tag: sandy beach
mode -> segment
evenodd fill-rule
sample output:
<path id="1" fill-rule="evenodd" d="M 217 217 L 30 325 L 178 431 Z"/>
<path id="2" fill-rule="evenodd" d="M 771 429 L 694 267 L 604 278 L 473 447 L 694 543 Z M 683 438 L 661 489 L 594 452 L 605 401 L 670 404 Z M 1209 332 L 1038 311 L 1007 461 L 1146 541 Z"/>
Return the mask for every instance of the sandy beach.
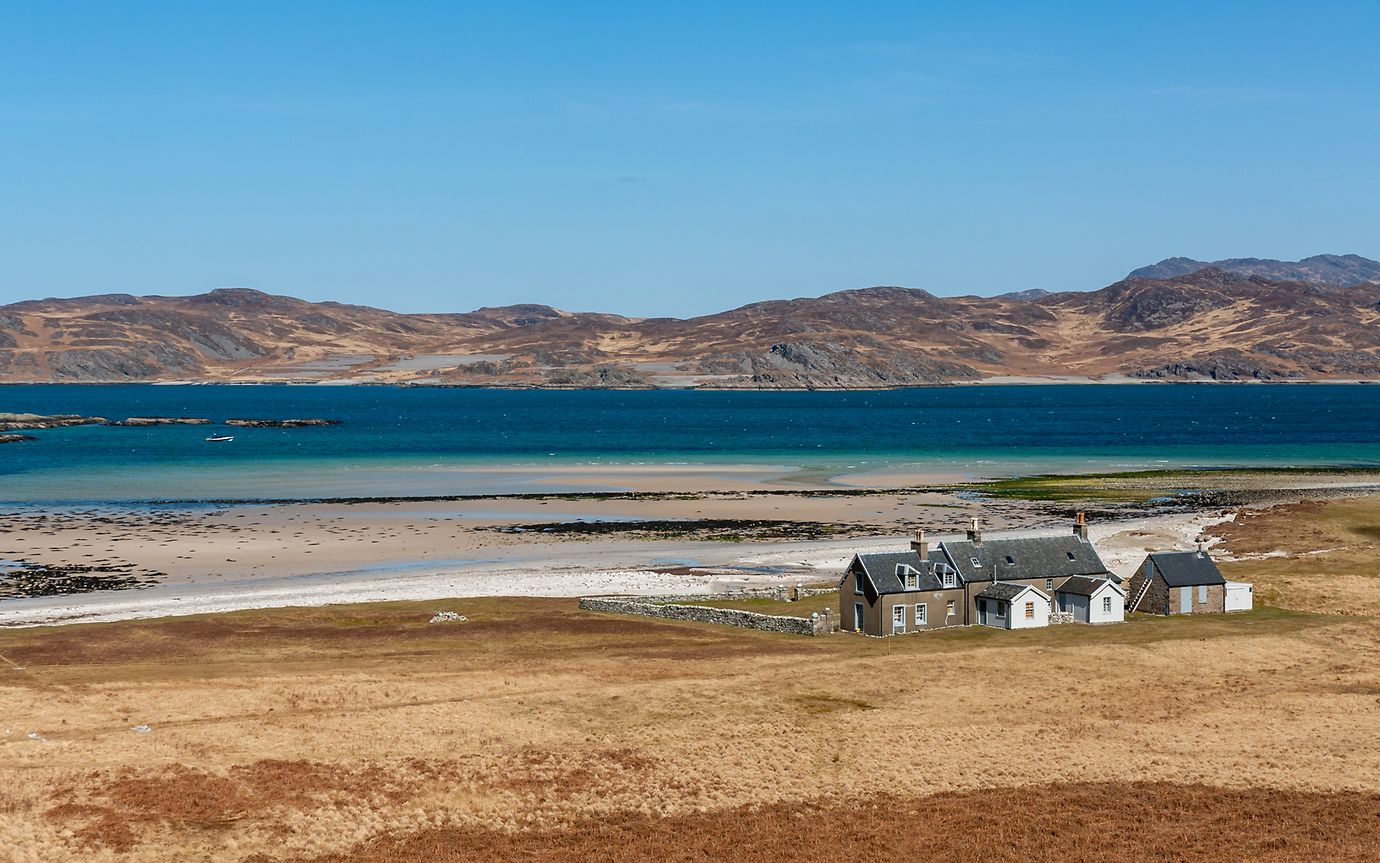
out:
<path id="1" fill-rule="evenodd" d="M 883 492 L 854 496 L 817 489 L 810 492 L 759 494 L 731 490 L 653 498 L 517 499 L 287 504 L 151 510 L 91 509 L 7 514 L 0 539 L 0 559 L 118 573 L 143 580 L 141 588 L 7 599 L 0 603 L 0 627 L 99 621 L 272 607 L 497 595 L 690 594 L 832 580 L 855 551 L 903 547 L 914 528 L 924 526 L 936 540 L 958 535 L 975 516 L 992 536 L 1014 530 L 1067 531 L 1067 519 L 1053 513 L 1058 507 L 1023 501 L 981 500 L 959 492 Z M 1188 547 L 1221 513 L 1172 513 L 1094 522 L 1093 533 L 1109 565 L 1118 572 L 1132 568 L 1147 547 Z M 705 524 L 727 525 L 716 533 Z"/>

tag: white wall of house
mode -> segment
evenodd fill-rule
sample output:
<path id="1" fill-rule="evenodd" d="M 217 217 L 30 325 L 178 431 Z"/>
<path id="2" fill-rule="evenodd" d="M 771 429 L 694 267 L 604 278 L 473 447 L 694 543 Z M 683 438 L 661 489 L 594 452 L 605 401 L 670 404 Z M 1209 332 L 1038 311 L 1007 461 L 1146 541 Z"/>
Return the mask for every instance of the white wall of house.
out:
<path id="1" fill-rule="evenodd" d="M 1092 595 L 1088 614 L 1088 622 L 1093 624 L 1112 623 L 1119 623 L 1124 621 L 1125 611 L 1125 597 L 1115 589 L 1111 582 L 1107 582 Z"/>
<path id="2" fill-rule="evenodd" d="M 1009 604 L 1008 627 L 1012 629 L 1035 628 L 1048 626 L 1050 612 L 1050 600 L 1041 593 L 1033 589 L 1028 589 L 1020 594 Z M 1026 618 L 1026 603 L 1033 603 L 1033 617 Z"/>
<path id="3" fill-rule="evenodd" d="M 1225 592 L 1225 611 L 1229 612 L 1238 611 L 1250 611 L 1253 606 L 1253 585 L 1249 583 L 1227 581 Z"/>
<path id="4" fill-rule="evenodd" d="M 1088 623 L 1089 607 L 1089 597 L 1069 593 L 1057 594 L 1058 606 L 1061 611 L 1072 613 L 1074 622 Z"/>

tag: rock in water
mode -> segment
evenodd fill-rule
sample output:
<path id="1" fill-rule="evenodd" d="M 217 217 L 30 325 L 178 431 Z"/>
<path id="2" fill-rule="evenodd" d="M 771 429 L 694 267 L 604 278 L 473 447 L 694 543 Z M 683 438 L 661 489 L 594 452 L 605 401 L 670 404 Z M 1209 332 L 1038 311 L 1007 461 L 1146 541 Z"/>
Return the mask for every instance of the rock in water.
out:
<path id="1" fill-rule="evenodd" d="M 291 428 L 340 425 L 340 420 L 313 418 L 299 419 L 252 419 L 232 418 L 225 421 L 225 425 L 252 428 Z"/>

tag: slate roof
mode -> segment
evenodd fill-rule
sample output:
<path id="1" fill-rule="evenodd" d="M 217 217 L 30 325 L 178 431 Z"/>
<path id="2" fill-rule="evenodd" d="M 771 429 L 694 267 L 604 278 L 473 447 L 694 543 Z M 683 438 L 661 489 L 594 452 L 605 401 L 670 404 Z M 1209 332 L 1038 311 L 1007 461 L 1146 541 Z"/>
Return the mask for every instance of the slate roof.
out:
<path id="1" fill-rule="evenodd" d="M 999 582 L 994 582 L 975 595 L 979 598 L 991 599 L 1010 602 L 1028 589 L 1045 596 L 1043 592 L 1028 585 Z"/>
<path id="2" fill-rule="evenodd" d="M 1075 576 L 1068 579 L 1057 588 L 1057 592 L 1091 597 L 1107 583 L 1110 579 L 1095 578 L 1084 576 Z M 1114 588 L 1124 596 L 1124 592 L 1113 583 Z"/>
<path id="3" fill-rule="evenodd" d="M 994 580 L 1015 579 L 1059 578 L 1077 575 L 1105 576 L 1108 571 L 1092 544 L 1071 533 L 1061 535 L 984 540 L 978 544 L 967 540 L 940 542 L 939 549 L 966 581 L 987 581 Z"/>
<path id="4" fill-rule="evenodd" d="M 941 578 L 933 571 L 937 562 L 933 560 L 922 560 L 914 550 L 902 552 L 857 554 L 857 557 L 875 588 L 880 594 L 900 593 L 906 590 L 902 581 L 896 574 L 897 564 L 907 565 L 919 571 L 918 590 L 935 591 L 944 589 Z"/>
<path id="5" fill-rule="evenodd" d="M 1179 587 L 1226 584 L 1226 580 L 1208 554 L 1200 551 L 1154 553 L 1149 556 L 1170 587 Z"/>

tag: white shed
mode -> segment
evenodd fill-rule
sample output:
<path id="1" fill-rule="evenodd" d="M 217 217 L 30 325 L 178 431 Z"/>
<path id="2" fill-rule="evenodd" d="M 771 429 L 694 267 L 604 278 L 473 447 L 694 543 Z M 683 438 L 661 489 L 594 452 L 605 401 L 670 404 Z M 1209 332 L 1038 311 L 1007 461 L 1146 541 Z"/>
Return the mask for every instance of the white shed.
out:
<path id="1" fill-rule="evenodd" d="M 1068 579 L 1060 585 L 1056 592 L 1056 605 L 1059 611 L 1071 614 L 1074 622 L 1095 624 L 1124 622 L 1125 608 L 1125 590 L 1108 579 L 1099 579 L 1082 576 L 1076 576 Z"/>
<path id="2" fill-rule="evenodd" d="M 1003 582 L 994 582 L 976 595 L 978 624 L 1010 629 L 1035 628 L 1048 626 L 1052 598 L 1032 586 Z"/>
<path id="3" fill-rule="evenodd" d="M 1225 597 L 1224 610 L 1227 612 L 1252 610 L 1253 605 L 1253 584 L 1242 582 L 1227 581 L 1225 585 Z"/>

